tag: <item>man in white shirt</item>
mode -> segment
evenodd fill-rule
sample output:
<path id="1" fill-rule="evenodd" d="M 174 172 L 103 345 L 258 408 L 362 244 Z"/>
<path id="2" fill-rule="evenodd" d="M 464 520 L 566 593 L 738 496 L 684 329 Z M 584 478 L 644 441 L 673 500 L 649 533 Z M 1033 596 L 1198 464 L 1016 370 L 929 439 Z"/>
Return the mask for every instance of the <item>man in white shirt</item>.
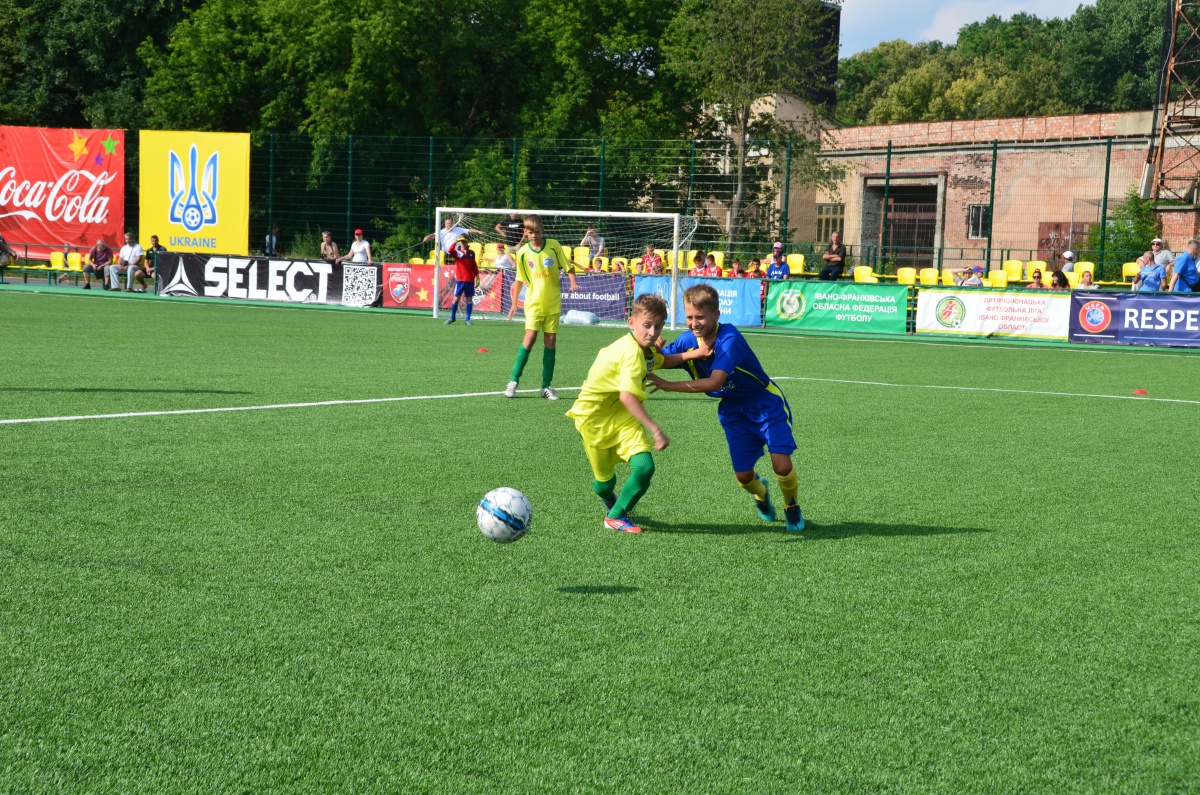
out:
<path id="1" fill-rule="evenodd" d="M 444 222 L 442 230 L 425 236 L 422 242 L 428 242 L 434 238 L 438 237 L 438 250 L 443 253 L 449 251 L 460 238 L 469 235 L 483 235 L 483 231 L 460 227 L 454 224 L 452 219 L 447 217 Z"/>
<path id="2" fill-rule="evenodd" d="M 132 292 L 135 273 L 143 264 L 144 256 L 143 248 L 136 242 L 133 233 L 126 232 L 124 238 L 124 244 L 120 250 L 117 260 L 109 269 L 111 289 L 120 290 L 119 274 L 122 270 L 126 272 L 127 278 L 126 290 Z M 144 287 L 138 292 L 145 292 Z"/>
<path id="3" fill-rule="evenodd" d="M 599 234 L 595 227 L 589 227 L 579 245 L 589 247 L 591 260 L 603 254 L 605 247 L 605 240 Z"/>

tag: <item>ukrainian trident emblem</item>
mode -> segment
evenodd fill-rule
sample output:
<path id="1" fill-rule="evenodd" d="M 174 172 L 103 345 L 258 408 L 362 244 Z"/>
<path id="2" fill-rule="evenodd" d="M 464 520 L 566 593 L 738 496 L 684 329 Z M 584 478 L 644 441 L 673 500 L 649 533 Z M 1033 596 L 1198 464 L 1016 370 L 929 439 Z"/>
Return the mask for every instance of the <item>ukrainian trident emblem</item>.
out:
<path id="1" fill-rule="evenodd" d="M 216 204 L 218 191 L 219 152 L 214 152 L 206 162 L 201 180 L 197 178 L 198 156 L 197 148 L 193 143 L 189 153 L 189 172 L 185 181 L 183 164 L 175 151 L 169 151 L 169 188 L 170 202 L 168 219 L 170 223 L 181 224 L 188 232 L 195 232 L 207 225 L 217 225 L 217 211 Z"/>

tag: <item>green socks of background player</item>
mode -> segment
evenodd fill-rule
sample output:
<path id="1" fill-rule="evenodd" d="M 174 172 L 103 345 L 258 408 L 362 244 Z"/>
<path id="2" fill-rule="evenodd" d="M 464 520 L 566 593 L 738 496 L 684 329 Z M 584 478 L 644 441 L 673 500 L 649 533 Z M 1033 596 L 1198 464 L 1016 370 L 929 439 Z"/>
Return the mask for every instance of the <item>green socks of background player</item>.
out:
<path id="1" fill-rule="evenodd" d="M 607 503 L 616 501 L 608 514 L 608 518 L 617 519 L 628 515 L 647 491 L 655 471 L 655 467 L 652 455 L 648 452 L 642 452 L 633 456 L 630 460 L 631 473 L 618 496 L 615 491 L 616 477 L 604 482 L 594 481 L 593 487 L 596 494 Z"/>
<path id="2" fill-rule="evenodd" d="M 784 506 L 793 506 L 797 504 L 799 483 L 797 470 L 793 467 L 787 476 L 776 476 L 784 499 Z M 751 494 L 757 501 L 762 502 L 768 498 L 768 491 L 765 482 L 754 476 L 748 483 L 738 483 L 742 488 Z"/>
<path id="3" fill-rule="evenodd" d="M 543 348 L 542 390 L 550 387 L 553 379 L 556 357 L 556 348 Z M 525 348 L 523 343 L 519 348 L 516 360 L 512 368 L 511 381 L 519 381 L 522 375 L 531 353 L 530 349 Z"/>

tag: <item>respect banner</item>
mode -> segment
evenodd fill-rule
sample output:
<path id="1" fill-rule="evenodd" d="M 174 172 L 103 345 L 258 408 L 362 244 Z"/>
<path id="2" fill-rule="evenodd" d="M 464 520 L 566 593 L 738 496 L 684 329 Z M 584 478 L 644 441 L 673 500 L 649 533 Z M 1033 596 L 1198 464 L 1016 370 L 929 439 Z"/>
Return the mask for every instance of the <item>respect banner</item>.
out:
<path id="1" fill-rule="evenodd" d="M 50 250 L 61 250 L 63 243 L 88 248 L 101 238 L 111 247 L 118 247 L 123 243 L 124 223 L 124 132 L 120 130 L 85 130 L 0 126 L 0 231 L 9 243 L 36 243 L 28 250 L 31 257 L 48 259 Z M 23 256 L 24 247 L 13 246 Z"/>
<path id="2" fill-rule="evenodd" d="M 250 137 L 248 133 L 226 133 L 142 130 L 140 134 L 140 215 L 139 228 L 141 236 L 157 235 L 166 247 L 173 251 L 248 255 Z"/>
<path id="3" fill-rule="evenodd" d="M 721 278 L 679 277 L 679 299 L 675 308 L 675 323 L 685 323 L 685 313 L 682 298 L 683 292 L 692 285 L 701 283 L 708 284 L 717 291 L 722 322 L 730 323 L 736 326 L 762 326 L 762 311 L 761 302 L 762 280 L 741 278 Z M 670 304 L 672 276 L 636 276 L 634 282 L 634 298 L 645 293 L 657 293 Z"/>
<path id="4" fill-rule="evenodd" d="M 1091 291 L 1076 291 L 1071 295 L 1070 339 L 1074 342 L 1171 346 L 1176 347 L 1200 347 L 1200 295 L 1182 294 L 1105 293 Z"/>
<path id="5" fill-rule="evenodd" d="M 594 313 L 602 320 L 624 321 L 626 317 L 626 307 L 628 298 L 627 279 L 624 274 L 576 274 L 578 290 L 572 292 L 569 288 L 569 280 L 565 274 L 560 274 L 560 288 L 562 292 L 562 314 L 575 309 Z M 504 285 L 502 292 L 501 311 L 507 313 L 511 304 L 511 287 L 514 281 L 514 271 L 505 269 L 503 273 Z M 523 310 L 527 286 L 518 295 L 517 308 Z"/>
<path id="6" fill-rule="evenodd" d="M 983 288 L 944 288 L 929 287 L 921 289 L 918 298 L 916 332 L 944 335 L 981 336 L 1066 341 L 1068 337 L 1071 296 L 1067 293 L 1044 290 L 990 290 Z"/>
<path id="7" fill-rule="evenodd" d="M 908 290 L 907 286 L 830 282 L 803 282 L 777 280 L 769 282 L 766 312 L 766 325 L 798 329 L 901 334 L 906 333 Z"/>
<path id="8" fill-rule="evenodd" d="M 381 305 L 380 267 L 376 265 L 336 264 L 320 261 L 214 256 L 169 252 L 158 256 L 156 277 L 161 295 L 217 298 L 363 307 Z"/>

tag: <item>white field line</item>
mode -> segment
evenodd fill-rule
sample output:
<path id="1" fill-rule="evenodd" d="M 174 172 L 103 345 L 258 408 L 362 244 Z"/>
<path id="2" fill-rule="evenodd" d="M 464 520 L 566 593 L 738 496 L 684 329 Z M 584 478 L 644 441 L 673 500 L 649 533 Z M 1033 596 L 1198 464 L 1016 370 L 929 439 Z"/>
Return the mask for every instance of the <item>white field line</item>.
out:
<path id="1" fill-rule="evenodd" d="M 1089 393 L 1076 393 L 1049 391 L 943 385 L 911 384 L 811 377 L 792 377 L 785 376 L 775 378 L 776 381 L 803 381 L 900 388 L 962 391 L 1067 397 L 1125 400 L 1200 405 L 1200 400 L 1164 398 L 1156 398 L 1145 396 L 1099 394 Z"/>
<path id="2" fill-rule="evenodd" d="M 503 395 L 502 391 L 486 392 L 344 400 L 334 400 L 310 402 L 260 405 L 137 412 L 10 419 L 0 419 L 0 425 L 5 425 L 102 419 L 109 419 L 236 412 L 317 407 L 324 406 L 376 404 L 412 401 L 471 398 Z M 560 387 L 556 391 L 577 391 L 581 387 Z M 521 393 L 540 393 L 540 389 L 517 390 Z"/>

